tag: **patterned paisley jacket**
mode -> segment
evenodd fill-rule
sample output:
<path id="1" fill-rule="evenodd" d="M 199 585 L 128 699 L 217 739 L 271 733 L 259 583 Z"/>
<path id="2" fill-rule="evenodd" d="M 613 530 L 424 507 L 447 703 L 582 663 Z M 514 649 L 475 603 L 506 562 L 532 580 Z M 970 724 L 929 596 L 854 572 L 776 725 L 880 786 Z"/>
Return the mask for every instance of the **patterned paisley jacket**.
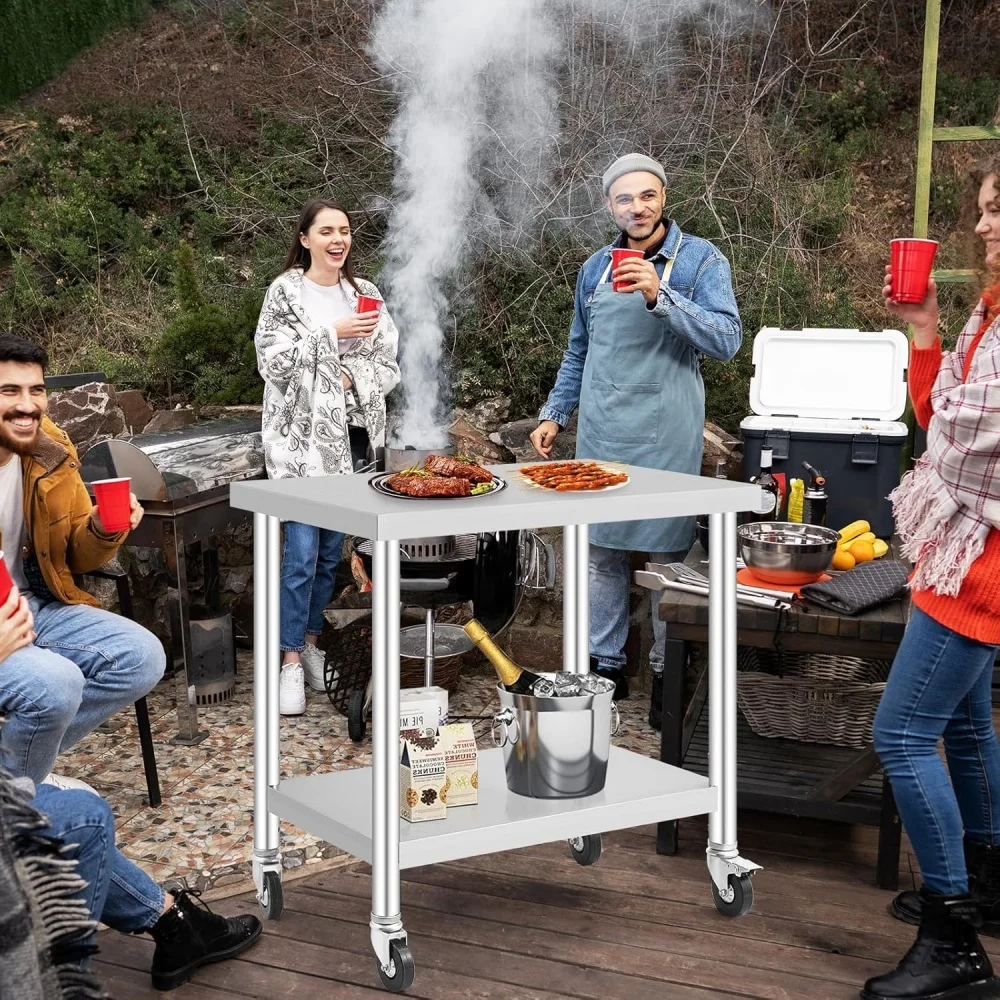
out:
<path id="1" fill-rule="evenodd" d="M 348 399 L 342 387 L 341 372 L 346 372 L 352 381 L 353 406 L 367 431 L 373 448 L 384 447 L 386 422 L 385 396 L 401 381 L 397 362 L 398 332 L 384 305 L 373 337 L 353 340 L 341 355 L 336 335 L 329 328 L 316 325 L 302 307 L 302 268 L 294 268 L 280 275 L 268 289 L 260 314 L 255 339 L 259 371 L 264 381 L 262 432 L 266 469 L 270 479 L 351 473 L 352 467 L 347 421 Z M 380 296 L 375 284 L 358 278 L 363 295 Z M 353 307 L 359 294 L 343 279 L 340 285 Z"/>

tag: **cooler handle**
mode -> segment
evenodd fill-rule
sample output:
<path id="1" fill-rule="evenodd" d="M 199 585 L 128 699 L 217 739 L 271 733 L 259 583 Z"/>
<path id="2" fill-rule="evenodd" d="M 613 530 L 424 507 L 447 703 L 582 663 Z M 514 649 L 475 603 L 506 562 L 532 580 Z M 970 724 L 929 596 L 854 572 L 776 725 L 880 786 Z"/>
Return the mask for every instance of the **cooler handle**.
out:
<path id="1" fill-rule="evenodd" d="M 786 430 L 775 429 L 769 430 L 765 433 L 764 446 L 771 448 L 773 461 L 784 461 L 788 459 L 789 455 L 790 432 Z"/>
<path id="2" fill-rule="evenodd" d="M 873 465 L 878 464 L 879 440 L 877 435 L 869 434 L 858 434 L 853 437 L 852 444 L 852 464 Z"/>

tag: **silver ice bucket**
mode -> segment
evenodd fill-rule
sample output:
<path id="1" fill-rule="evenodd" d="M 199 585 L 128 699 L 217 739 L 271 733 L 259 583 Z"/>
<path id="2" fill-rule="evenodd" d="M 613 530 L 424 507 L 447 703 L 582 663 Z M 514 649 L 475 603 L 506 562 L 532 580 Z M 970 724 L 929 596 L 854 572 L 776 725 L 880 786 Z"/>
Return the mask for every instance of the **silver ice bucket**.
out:
<path id="1" fill-rule="evenodd" d="M 492 736 L 494 744 L 503 748 L 507 786 L 513 793 L 534 798 L 577 798 L 595 794 L 604 788 L 612 734 L 618 730 L 618 712 L 612 701 L 613 693 L 567 697 L 540 697 L 510 693 L 498 684 L 501 711 L 494 717 Z"/>

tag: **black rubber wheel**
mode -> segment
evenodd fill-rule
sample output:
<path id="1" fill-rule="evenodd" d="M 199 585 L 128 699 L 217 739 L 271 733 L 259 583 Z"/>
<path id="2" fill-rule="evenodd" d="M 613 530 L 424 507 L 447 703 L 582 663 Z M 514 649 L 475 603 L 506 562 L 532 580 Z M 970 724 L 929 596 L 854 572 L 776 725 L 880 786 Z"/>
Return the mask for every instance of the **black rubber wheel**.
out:
<path id="1" fill-rule="evenodd" d="M 259 903 L 264 919 L 269 920 L 275 920 L 279 918 L 283 910 L 283 891 L 279 872 L 264 872 L 263 896 L 259 899 Z"/>
<path id="2" fill-rule="evenodd" d="M 364 707 L 365 691 L 362 687 L 351 692 L 348 699 L 347 710 L 348 731 L 350 739 L 357 744 L 364 741 L 366 730 L 366 721 Z"/>
<path id="3" fill-rule="evenodd" d="M 723 899 L 714 881 L 712 883 L 713 898 L 716 906 L 720 913 L 729 917 L 739 917 L 749 912 L 752 907 L 754 895 L 750 875 L 737 876 L 731 874 L 728 880 L 733 896 L 731 900 L 727 901 Z"/>
<path id="4" fill-rule="evenodd" d="M 413 984 L 415 970 L 413 957 L 406 944 L 393 940 L 390 944 L 390 956 L 393 968 L 393 974 L 391 978 L 382 967 L 380 962 L 376 958 L 376 965 L 379 977 L 383 985 L 388 991 L 396 993 L 403 992 Z"/>
<path id="5" fill-rule="evenodd" d="M 602 852 L 602 839 L 600 834 L 571 839 L 569 843 L 572 856 L 577 863 L 583 866 L 588 866 L 597 862 Z"/>

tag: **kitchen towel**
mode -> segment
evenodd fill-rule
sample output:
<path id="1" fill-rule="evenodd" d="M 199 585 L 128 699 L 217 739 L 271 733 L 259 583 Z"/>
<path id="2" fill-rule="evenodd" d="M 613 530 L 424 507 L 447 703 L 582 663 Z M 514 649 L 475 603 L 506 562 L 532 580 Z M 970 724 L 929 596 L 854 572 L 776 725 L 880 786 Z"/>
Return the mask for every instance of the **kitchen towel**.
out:
<path id="1" fill-rule="evenodd" d="M 897 597 L 906 587 L 909 570 L 905 564 L 891 560 L 879 560 L 862 564 L 825 582 L 807 585 L 800 589 L 801 598 L 826 609 L 842 615 L 855 615 Z"/>

